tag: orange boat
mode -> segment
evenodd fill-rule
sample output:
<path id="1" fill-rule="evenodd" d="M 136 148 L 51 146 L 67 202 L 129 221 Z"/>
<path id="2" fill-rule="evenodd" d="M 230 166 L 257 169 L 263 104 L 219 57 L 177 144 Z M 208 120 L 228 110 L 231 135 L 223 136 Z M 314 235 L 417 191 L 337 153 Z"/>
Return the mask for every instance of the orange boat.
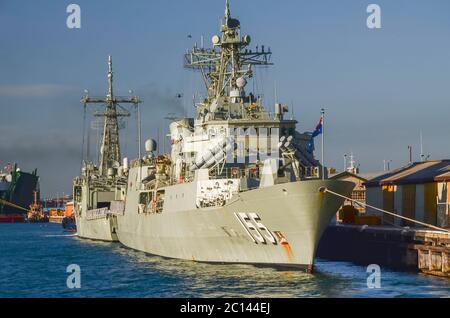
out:
<path id="1" fill-rule="evenodd" d="M 65 206 L 64 215 L 66 217 L 73 217 L 74 215 L 74 202 L 72 201 L 68 202 L 67 202 Z"/>
<path id="2" fill-rule="evenodd" d="M 49 211 L 49 222 L 54 223 L 62 223 L 62 221 L 64 217 L 64 210 L 63 210 L 56 208 Z"/>
<path id="3" fill-rule="evenodd" d="M 72 201 L 66 203 L 64 213 L 64 217 L 62 221 L 62 223 L 63 227 L 66 232 L 76 232 L 76 226 L 74 212 L 74 202 Z"/>
<path id="4" fill-rule="evenodd" d="M 34 202 L 29 206 L 29 210 L 27 214 L 27 218 L 28 222 L 37 223 L 46 222 L 50 221 L 47 215 L 43 211 L 41 203 L 38 201 L 37 196 L 37 191 L 34 191 Z"/>

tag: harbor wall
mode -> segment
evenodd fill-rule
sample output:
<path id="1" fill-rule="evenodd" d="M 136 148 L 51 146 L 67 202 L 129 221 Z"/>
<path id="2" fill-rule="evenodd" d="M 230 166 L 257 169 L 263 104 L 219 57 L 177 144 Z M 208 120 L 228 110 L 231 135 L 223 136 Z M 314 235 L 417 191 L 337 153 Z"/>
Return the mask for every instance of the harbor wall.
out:
<path id="1" fill-rule="evenodd" d="M 428 274 L 450 278 L 450 233 L 417 229 L 411 229 L 382 226 L 336 224 L 328 226 L 319 243 L 316 257 L 337 261 L 346 261 L 364 265 L 375 264 L 401 270 L 418 271 Z"/>
<path id="2" fill-rule="evenodd" d="M 373 227 L 354 225 L 329 225 L 318 244 L 317 257 L 337 261 L 347 261 L 363 265 L 375 264 L 388 266 L 393 268 L 400 269 L 417 270 L 417 254 L 410 246 L 414 241 L 414 233 L 411 231 L 401 231 L 394 228 L 384 227 Z"/>

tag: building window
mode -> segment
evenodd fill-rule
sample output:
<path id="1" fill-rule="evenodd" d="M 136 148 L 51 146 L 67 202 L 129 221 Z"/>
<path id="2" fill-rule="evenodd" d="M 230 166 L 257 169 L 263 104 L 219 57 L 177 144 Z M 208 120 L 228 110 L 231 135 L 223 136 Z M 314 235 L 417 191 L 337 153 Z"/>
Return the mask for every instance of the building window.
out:
<path id="1" fill-rule="evenodd" d="M 362 201 L 360 202 L 365 202 L 365 191 L 361 190 L 355 190 L 357 191 L 353 191 L 351 197 L 353 200 Z"/>

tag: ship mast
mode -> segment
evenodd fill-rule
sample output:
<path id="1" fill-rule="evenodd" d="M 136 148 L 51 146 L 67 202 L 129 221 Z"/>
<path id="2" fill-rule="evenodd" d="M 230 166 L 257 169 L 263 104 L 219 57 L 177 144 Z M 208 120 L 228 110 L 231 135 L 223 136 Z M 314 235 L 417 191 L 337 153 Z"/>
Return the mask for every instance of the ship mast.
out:
<path id="1" fill-rule="evenodd" d="M 246 48 L 250 43 L 251 39 L 249 35 L 240 36 L 240 24 L 239 20 L 232 18 L 230 12 L 228 0 L 226 0 L 224 17 L 221 29 L 221 36 L 215 35 L 212 37 L 213 49 L 208 49 L 195 47 L 185 54 L 185 68 L 201 70 L 205 84 L 208 90 L 208 97 L 210 100 L 218 98 L 222 96 L 230 96 L 231 91 L 237 91 L 240 89 L 236 82 L 239 78 L 250 78 L 253 76 L 252 67 L 255 65 L 273 65 L 269 62 L 271 55 L 270 49 L 266 51 L 262 45 L 259 51 L 257 46 L 255 51 Z"/>
<path id="2" fill-rule="evenodd" d="M 224 18 L 225 16 L 225 21 L 227 21 L 230 15 L 229 4 L 229 0 L 226 0 L 225 9 L 225 13 Z"/>
<path id="3" fill-rule="evenodd" d="M 122 103 L 127 103 L 132 104 L 137 107 L 140 102 L 141 102 L 138 96 L 134 96 L 126 98 L 122 98 L 114 96 L 113 91 L 113 78 L 112 57 L 108 56 L 108 93 L 106 98 L 92 98 L 87 95 L 83 97 L 81 101 L 85 106 L 88 104 L 105 104 L 106 106 L 104 112 L 97 112 L 93 115 L 99 117 L 104 117 L 104 127 L 99 162 L 99 171 L 101 175 L 106 175 L 109 168 L 113 167 L 115 163 L 120 163 L 121 159 L 119 137 L 119 130 L 118 117 L 129 117 L 131 113 L 119 105 Z"/>

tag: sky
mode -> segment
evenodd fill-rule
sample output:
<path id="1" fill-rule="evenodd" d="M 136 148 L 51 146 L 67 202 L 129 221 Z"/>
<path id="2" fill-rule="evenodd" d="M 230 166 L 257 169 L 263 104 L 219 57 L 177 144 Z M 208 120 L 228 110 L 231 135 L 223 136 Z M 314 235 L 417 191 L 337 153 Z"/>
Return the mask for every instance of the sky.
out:
<path id="1" fill-rule="evenodd" d="M 450 2 L 446 0 L 340 0 L 282 0 L 230 0 L 231 15 L 241 20 L 241 33 L 251 35 L 253 48 L 262 44 L 272 49 L 274 66 L 256 71 L 255 78 L 268 110 L 273 110 L 275 86 L 278 100 L 293 107 L 299 131 L 312 131 L 319 120 L 320 108 L 325 108 L 325 165 L 343 170 L 344 154 L 353 153 L 363 172 L 383 170 L 383 160 L 392 160 L 391 169 L 409 163 L 408 145 L 413 146 L 413 159 L 418 162 L 420 150 L 419 135 L 422 130 L 424 154 L 431 159 L 449 158 L 450 112 Z M 83 107 L 80 100 L 87 88 L 91 95 L 105 96 L 106 92 L 107 55 L 113 55 L 115 93 L 126 96 L 130 89 L 142 98 L 142 139 L 161 137 L 167 130 L 168 121 L 164 118 L 169 113 L 194 115 L 192 97 L 195 92 L 205 93 L 200 74 L 183 68 L 183 53 L 202 38 L 209 48 L 211 36 L 218 33 L 219 18 L 224 14 L 224 0 L 178 0 L 124 1 L 0 0 L 0 167 L 16 161 L 24 172 L 37 168 L 41 181 L 42 196 L 53 196 L 71 193 L 72 178 L 80 173 L 83 115 Z M 122 132 L 122 156 L 136 157 L 135 117 L 133 112 Z M 73 2 L 81 7 L 81 29 L 68 29 L 66 7 Z M 377 3 L 381 9 L 381 29 L 367 29 L 367 5 Z M 97 131 L 91 129 L 91 140 L 94 145 Z M 97 153 L 93 145 L 91 157 Z"/>

